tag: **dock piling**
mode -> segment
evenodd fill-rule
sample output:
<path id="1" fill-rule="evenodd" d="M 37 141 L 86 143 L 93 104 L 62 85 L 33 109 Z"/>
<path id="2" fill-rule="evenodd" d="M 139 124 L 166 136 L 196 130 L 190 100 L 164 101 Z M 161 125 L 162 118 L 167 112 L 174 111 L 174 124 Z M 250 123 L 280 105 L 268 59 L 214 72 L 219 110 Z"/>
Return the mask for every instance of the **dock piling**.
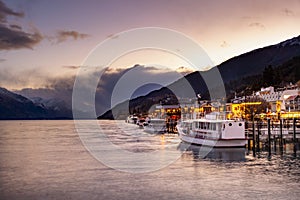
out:
<path id="1" fill-rule="evenodd" d="M 296 119 L 293 119 L 293 142 L 296 143 Z"/>
<path id="2" fill-rule="evenodd" d="M 255 127 L 254 118 L 253 116 L 252 124 L 253 138 L 253 147 L 252 145 L 253 154 L 254 158 L 256 155 L 256 148 L 255 133 Z"/>
<path id="3" fill-rule="evenodd" d="M 257 152 L 261 151 L 260 150 L 260 123 L 258 120 L 257 125 Z"/>
<path id="4" fill-rule="evenodd" d="M 251 144 L 250 140 L 249 131 L 248 123 L 246 120 L 245 125 L 246 128 L 247 126 L 247 138 L 248 144 L 247 145 L 248 151 L 247 152 L 249 153 L 251 149 Z"/>
<path id="5" fill-rule="evenodd" d="M 268 119 L 267 121 L 268 125 L 267 123 L 268 133 L 268 156 L 271 157 L 271 131 L 270 127 L 271 129 L 270 124 L 270 119 Z"/>
<path id="6" fill-rule="evenodd" d="M 277 143 L 277 139 L 275 135 L 273 135 L 274 147 L 274 151 L 276 155 L 276 149 L 277 151 L 276 147 Z"/>
<path id="7" fill-rule="evenodd" d="M 293 146 L 294 151 L 294 155 L 296 158 L 296 151 L 297 151 L 296 147 L 297 143 L 296 134 L 296 120 L 294 117 L 293 122 L 293 142 L 294 148 Z"/>
<path id="8" fill-rule="evenodd" d="M 282 119 L 280 119 L 280 133 L 279 146 L 281 154 L 283 153 L 283 132 L 282 127 L 283 129 L 282 123 Z"/>

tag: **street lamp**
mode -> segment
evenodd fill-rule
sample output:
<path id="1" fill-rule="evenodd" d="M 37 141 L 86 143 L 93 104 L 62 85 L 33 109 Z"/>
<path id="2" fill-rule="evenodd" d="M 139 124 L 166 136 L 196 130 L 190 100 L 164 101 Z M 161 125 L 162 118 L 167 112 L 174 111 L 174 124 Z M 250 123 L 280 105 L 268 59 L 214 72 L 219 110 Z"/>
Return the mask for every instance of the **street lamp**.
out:
<path id="1" fill-rule="evenodd" d="M 200 93 L 197 94 L 198 108 L 198 113 L 197 114 L 200 119 L 200 99 L 202 98 Z"/>

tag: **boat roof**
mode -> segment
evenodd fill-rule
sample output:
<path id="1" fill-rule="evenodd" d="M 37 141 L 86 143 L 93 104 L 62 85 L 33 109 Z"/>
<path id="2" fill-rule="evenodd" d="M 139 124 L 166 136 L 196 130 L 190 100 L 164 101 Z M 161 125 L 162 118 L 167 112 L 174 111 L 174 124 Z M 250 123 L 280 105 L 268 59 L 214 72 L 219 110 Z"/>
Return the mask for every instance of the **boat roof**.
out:
<path id="1" fill-rule="evenodd" d="M 151 118 L 148 120 L 153 121 L 165 121 L 165 119 L 157 118 Z"/>
<path id="2" fill-rule="evenodd" d="M 243 122 L 241 121 L 232 120 L 224 119 L 206 119 L 202 118 L 200 119 L 195 119 L 183 120 L 183 122 L 189 122 L 187 123 L 198 122 L 209 122 L 213 123 L 228 122 Z"/>

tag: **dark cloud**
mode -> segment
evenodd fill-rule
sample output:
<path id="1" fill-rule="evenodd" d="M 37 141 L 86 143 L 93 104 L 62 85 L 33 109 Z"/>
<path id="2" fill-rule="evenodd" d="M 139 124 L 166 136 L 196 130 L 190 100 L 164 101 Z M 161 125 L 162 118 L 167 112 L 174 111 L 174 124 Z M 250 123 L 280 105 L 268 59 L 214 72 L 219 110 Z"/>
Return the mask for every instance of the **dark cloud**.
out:
<path id="1" fill-rule="evenodd" d="M 6 26 L 2 24 L 1 26 L 0 24 L 0 50 L 10 50 L 14 49 L 27 48 L 31 49 L 43 39 L 43 37 L 37 30 L 33 33 L 28 33 L 21 30 L 13 29 Z"/>
<path id="2" fill-rule="evenodd" d="M 185 76 L 186 75 L 191 73 L 195 71 L 195 70 L 182 66 L 178 68 L 177 67 L 176 72 L 177 72 Z"/>
<path id="3" fill-rule="evenodd" d="M 38 30 L 36 30 L 31 33 L 26 32 L 21 29 L 23 28 L 17 25 L 7 23 L 7 17 L 10 16 L 23 17 L 25 13 L 21 12 L 16 12 L 9 8 L 1 1 L 0 2 L 0 50 L 10 50 L 14 49 L 27 48 L 31 49 L 43 39 L 43 37 Z"/>
<path id="4" fill-rule="evenodd" d="M 69 108 L 72 106 L 72 96 L 73 88 L 76 77 L 72 75 L 60 77 L 49 77 L 49 75 L 40 70 L 34 70 L 17 72 L 13 72 L 8 69 L 0 69 L 0 84 L 4 87 L 9 85 L 11 87 L 20 88 L 32 86 L 34 88 L 29 88 L 18 90 L 18 93 L 30 98 L 36 97 L 40 97 L 44 99 L 54 99 L 63 100 Z M 163 70 L 153 67 L 147 67 L 139 65 L 136 65 L 131 68 L 105 68 L 98 83 L 95 96 L 95 105 L 87 105 L 86 111 L 90 108 L 96 108 L 97 114 L 101 114 L 111 108 L 111 96 L 118 82 L 122 77 L 124 82 L 121 84 L 126 84 L 138 79 L 148 80 L 150 77 L 152 83 L 164 86 L 179 79 L 183 70 L 185 73 L 188 69 L 184 67 L 180 67 L 177 71 L 169 71 Z M 82 85 L 82 89 L 93 87 L 90 81 L 94 78 L 99 78 L 100 72 L 92 70 L 85 74 L 80 78 Z M 134 97 L 147 94 L 154 88 L 152 87 L 143 87 L 143 85 L 137 85 L 143 88 L 135 92 L 134 93 Z M 124 97 L 127 95 L 118 94 L 115 97 L 117 102 L 125 100 Z M 153 76 L 153 70 L 160 71 Z M 85 98 L 83 95 L 81 101 L 85 102 Z M 129 91 L 124 91 L 125 93 Z"/>
<path id="5" fill-rule="evenodd" d="M 70 65 L 72 66 L 62 66 L 62 68 L 71 69 L 72 70 L 76 70 L 80 68 L 82 66 L 74 66 Z"/>
<path id="6" fill-rule="evenodd" d="M 73 86 L 75 78 L 74 76 L 68 76 L 70 77 L 56 78 L 48 78 L 47 82 L 49 83 L 44 87 L 40 88 L 24 88 L 20 90 L 15 90 L 15 92 L 24 96 L 32 100 L 41 98 L 45 101 L 40 101 L 43 102 L 63 102 L 63 107 L 70 109 L 72 108 L 72 96 Z M 56 107 L 59 106 L 52 103 L 49 105 L 55 106 L 57 110 L 58 109 L 62 109 L 60 108 Z"/>
<path id="7" fill-rule="evenodd" d="M 71 39 L 76 40 L 80 39 L 84 39 L 88 37 L 89 37 L 89 35 L 84 33 L 80 33 L 76 31 L 72 30 L 73 31 L 69 31 L 61 30 L 62 31 L 58 31 L 56 36 L 55 38 L 57 43 L 60 43 L 65 41 L 71 38 Z"/>
<path id="8" fill-rule="evenodd" d="M 6 6 L 1 0 L 0 2 L 0 22 L 6 22 L 6 20 L 7 16 L 11 16 L 22 17 L 24 16 L 24 13 L 22 12 L 18 12 L 14 11 Z"/>
<path id="9" fill-rule="evenodd" d="M 250 23 L 249 26 L 250 27 L 255 27 L 263 29 L 266 27 L 261 23 L 257 22 L 252 22 L 254 23 Z"/>
<path id="10" fill-rule="evenodd" d="M 13 24 L 8 26 L 10 26 L 10 28 L 20 30 L 22 30 L 22 27 L 18 25 Z"/>
<path id="11" fill-rule="evenodd" d="M 285 8 L 283 11 L 286 16 L 294 16 L 294 12 L 292 10 Z"/>
<path id="12" fill-rule="evenodd" d="M 0 68 L 0 84 L 4 87 L 9 87 L 9 89 L 14 88 L 22 88 L 22 87 L 30 85 L 34 87 L 39 87 L 44 86 L 48 83 L 49 79 L 49 75 L 42 71 L 42 69 L 37 69 L 15 70 L 12 68 L 6 67 L 4 66 Z"/>

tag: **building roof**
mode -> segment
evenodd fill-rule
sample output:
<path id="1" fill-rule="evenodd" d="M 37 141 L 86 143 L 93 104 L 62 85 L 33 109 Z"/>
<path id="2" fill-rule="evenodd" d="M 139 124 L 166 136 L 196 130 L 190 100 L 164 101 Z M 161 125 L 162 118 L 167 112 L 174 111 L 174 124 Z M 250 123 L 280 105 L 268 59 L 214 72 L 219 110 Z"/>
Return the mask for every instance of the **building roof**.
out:
<path id="1" fill-rule="evenodd" d="M 296 99 L 299 95 L 285 95 L 284 97 L 285 101 L 291 101 Z"/>

